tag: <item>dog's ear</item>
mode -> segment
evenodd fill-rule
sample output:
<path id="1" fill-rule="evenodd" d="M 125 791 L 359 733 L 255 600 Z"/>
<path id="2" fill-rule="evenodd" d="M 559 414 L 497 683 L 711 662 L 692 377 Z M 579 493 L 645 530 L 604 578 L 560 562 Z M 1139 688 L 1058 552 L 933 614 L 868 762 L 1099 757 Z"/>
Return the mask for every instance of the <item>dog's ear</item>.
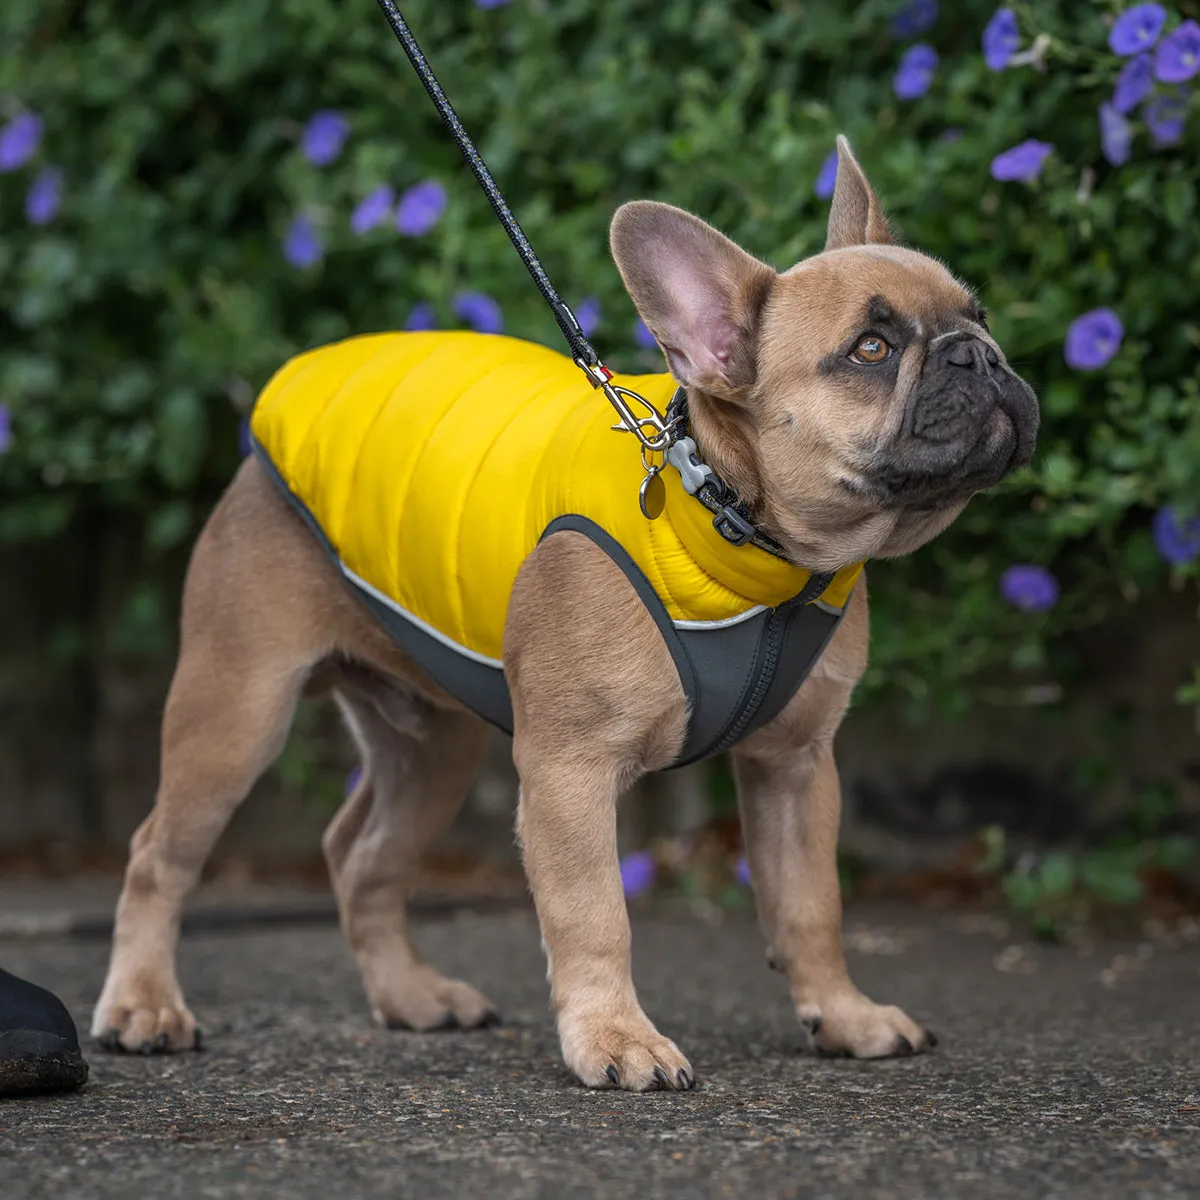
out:
<path id="1" fill-rule="evenodd" d="M 664 203 L 634 200 L 621 206 L 614 215 L 610 232 L 611 250 L 628 291 L 646 325 L 665 352 L 672 375 L 681 385 L 731 399 L 755 381 L 757 330 L 763 304 L 777 276 L 775 271 L 749 254 L 694 215 Z"/>
<path id="2" fill-rule="evenodd" d="M 837 139 L 838 162 L 836 182 L 828 220 L 826 250 L 869 244 L 889 244 L 892 240 L 877 197 L 855 157 L 846 138 L 840 134 Z"/>

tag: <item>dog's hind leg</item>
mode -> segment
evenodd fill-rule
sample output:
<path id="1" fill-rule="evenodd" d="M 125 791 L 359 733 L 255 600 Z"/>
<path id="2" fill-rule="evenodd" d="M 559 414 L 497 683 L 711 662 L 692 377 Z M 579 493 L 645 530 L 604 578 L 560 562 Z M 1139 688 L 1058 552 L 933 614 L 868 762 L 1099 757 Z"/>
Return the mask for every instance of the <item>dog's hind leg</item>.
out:
<path id="1" fill-rule="evenodd" d="M 471 1027 L 485 1023 L 494 1014 L 490 1001 L 470 985 L 444 977 L 421 959 L 409 936 L 405 908 L 415 883 L 421 854 L 447 828 L 464 799 L 485 747 L 486 726 L 470 714 L 440 710 L 364 671 L 350 667 L 335 684 L 337 700 L 362 752 L 364 769 L 360 781 L 323 836 L 323 845 L 339 904 L 342 927 L 356 955 L 373 1015 L 380 1024 L 426 1030 L 451 1025 Z"/>
<path id="2" fill-rule="evenodd" d="M 311 669 L 329 650 L 322 642 L 330 611 L 318 570 L 332 574 L 312 539 L 282 506 L 252 462 L 247 464 L 216 510 L 197 543 L 184 592 L 180 655 L 164 711 L 160 783 L 154 809 L 135 833 L 117 914 L 108 975 L 94 1013 L 92 1032 L 106 1048 L 148 1052 L 191 1048 L 198 1040 L 195 1022 L 185 1003 L 176 977 L 175 956 L 182 906 L 223 829 L 256 780 L 282 749 L 299 696 Z M 313 571 L 318 573 L 308 589 L 299 586 Z"/>

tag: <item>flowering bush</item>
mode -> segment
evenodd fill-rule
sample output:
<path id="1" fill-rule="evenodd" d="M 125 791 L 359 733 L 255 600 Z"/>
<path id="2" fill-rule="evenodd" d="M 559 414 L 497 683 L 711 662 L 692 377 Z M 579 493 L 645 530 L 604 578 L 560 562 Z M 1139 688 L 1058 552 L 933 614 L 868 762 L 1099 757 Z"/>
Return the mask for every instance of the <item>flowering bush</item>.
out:
<path id="1" fill-rule="evenodd" d="M 779 266 L 819 249 L 836 170 L 833 136 L 848 133 L 904 239 L 942 258 L 983 294 L 996 335 L 1044 401 L 1043 433 L 1034 466 L 973 506 L 946 536 L 910 560 L 873 569 L 875 628 L 871 690 L 887 682 L 916 703 L 960 707 L 987 672 L 1012 682 L 1056 672 L 1064 634 L 1196 573 L 1200 500 L 1199 121 L 1194 112 L 1200 41 L 1193 4 L 877 0 L 780 5 L 764 0 L 613 0 L 409 1 L 405 13 L 551 274 L 614 366 L 652 370 L 662 363 L 606 255 L 606 223 L 619 200 L 644 195 L 691 207 Z M 375 6 L 301 0 L 273 7 L 217 0 L 200 11 L 98 0 L 82 9 L 11 0 L 0 15 L 6 53 L 0 61 L 0 542 L 53 537 L 84 510 L 140 509 L 152 548 L 186 540 L 238 460 L 238 426 L 256 390 L 290 352 L 344 335 L 390 327 L 473 326 L 558 344 L 558 331 Z"/>

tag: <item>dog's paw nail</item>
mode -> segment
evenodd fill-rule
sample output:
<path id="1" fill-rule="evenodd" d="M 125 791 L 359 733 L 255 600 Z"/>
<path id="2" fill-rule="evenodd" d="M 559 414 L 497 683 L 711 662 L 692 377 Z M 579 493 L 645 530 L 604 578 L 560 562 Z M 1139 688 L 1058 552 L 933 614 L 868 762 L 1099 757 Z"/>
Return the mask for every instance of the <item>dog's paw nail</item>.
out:
<path id="1" fill-rule="evenodd" d="M 614 1086 L 619 1086 L 620 1082 L 619 1074 L 615 1065 L 610 1064 L 606 1069 L 606 1074 Z"/>
<path id="2" fill-rule="evenodd" d="M 656 1066 L 653 1073 L 656 1081 L 658 1082 L 660 1090 L 669 1089 L 670 1085 L 667 1075 L 661 1066 Z"/>
<path id="3" fill-rule="evenodd" d="M 138 1047 L 138 1053 L 147 1056 L 153 1054 L 155 1048 L 149 1040 L 143 1040 Z"/>
<path id="4" fill-rule="evenodd" d="M 193 1041 L 193 1046 L 194 1050 L 199 1051 L 204 1048 L 204 1041 L 203 1034 L 200 1028 L 198 1027 L 194 1030 Z"/>
<path id="5" fill-rule="evenodd" d="M 677 1081 L 681 1089 L 686 1090 L 692 1089 L 695 1085 L 695 1078 L 685 1069 L 681 1068 L 677 1073 Z"/>
<path id="6" fill-rule="evenodd" d="M 119 1033 L 114 1029 L 109 1029 L 97 1038 L 98 1044 L 104 1049 L 110 1051 L 115 1051 L 119 1045 Z"/>
<path id="7" fill-rule="evenodd" d="M 926 1030 L 926 1044 L 930 1049 L 935 1048 L 939 1045 L 939 1040 L 936 1034 L 930 1030 Z"/>
<path id="8" fill-rule="evenodd" d="M 169 1036 L 165 1033 L 160 1033 L 153 1042 L 153 1049 L 156 1051 L 162 1051 L 167 1049 L 169 1045 Z"/>
<path id="9" fill-rule="evenodd" d="M 819 1015 L 812 1018 L 807 1024 L 810 1034 L 815 1037 L 820 1032 L 823 1022 L 823 1018 Z"/>
<path id="10" fill-rule="evenodd" d="M 770 970 L 776 971 L 780 971 L 780 966 L 777 960 L 772 956 L 767 957 L 767 964 Z"/>
<path id="11" fill-rule="evenodd" d="M 899 1054 L 910 1055 L 914 1053 L 913 1043 L 903 1034 L 897 1036 L 896 1053 Z"/>
<path id="12" fill-rule="evenodd" d="M 497 1010 L 489 1010 L 479 1023 L 479 1028 L 491 1028 L 499 1026 L 503 1023 L 501 1015 Z"/>

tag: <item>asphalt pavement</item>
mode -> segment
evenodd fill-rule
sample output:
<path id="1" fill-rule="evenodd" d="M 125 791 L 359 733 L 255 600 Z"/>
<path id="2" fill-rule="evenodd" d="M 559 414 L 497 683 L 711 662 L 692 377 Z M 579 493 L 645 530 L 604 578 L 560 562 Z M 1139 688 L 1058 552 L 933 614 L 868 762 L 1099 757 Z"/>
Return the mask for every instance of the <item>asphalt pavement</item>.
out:
<path id="1" fill-rule="evenodd" d="M 689 1055 L 701 1082 L 694 1093 L 637 1095 L 583 1090 L 559 1062 L 536 924 L 528 911 L 424 920 L 416 937 L 431 961 L 489 993 L 505 1022 L 490 1030 L 417 1035 L 372 1028 L 349 950 L 329 922 L 185 935 L 180 961 L 183 986 L 208 1038 L 205 1052 L 172 1057 L 112 1056 L 86 1045 L 93 1075 L 83 1091 L 66 1096 L 0 1101 L 0 1195 L 16 1198 L 264 1197 L 352 1200 L 358 1197 L 730 1197 L 915 1198 L 1200 1196 L 1200 931 L 1078 948 L 1034 946 L 988 921 L 900 907 L 850 910 L 848 922 L 852 969 L 862 989 L 928 1022 L 942 1040 L 938 1051 L 913 1059 L 871 1063 L 819 1059 L 806 1053 L 780 977 L 766 969 L 761 938 L 750 919 L 741 915 L 712 924 L 688 915 L 646 913 L 635 918 L 635 974 L 646 1011 Z M 108 946 L 100 937 L 10 936 L 0 938 L 0 963 L 58 991 L 84 1028 L 102 979 Z"/>

